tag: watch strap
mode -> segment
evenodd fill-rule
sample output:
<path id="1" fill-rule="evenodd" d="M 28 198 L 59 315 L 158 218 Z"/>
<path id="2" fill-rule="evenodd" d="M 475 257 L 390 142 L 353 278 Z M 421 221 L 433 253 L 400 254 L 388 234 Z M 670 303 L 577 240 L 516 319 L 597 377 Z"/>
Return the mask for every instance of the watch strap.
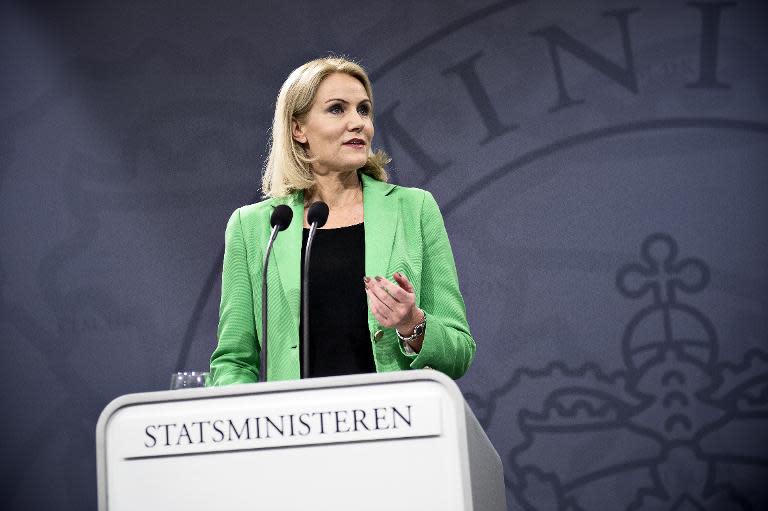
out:
<path id="1" fill-rule="evenodd" d="M 421 312 L 423 317 L 422 321 L 415 326 L 411 335 L 407 336 L 402 336 L 396 328 L 395 331 L 397 336 L 400 341 L 407 343 L 417 339 L 419 337 L 425 332 L 426 326 L 426 314 L 423 309 L 419 308 Z"/>

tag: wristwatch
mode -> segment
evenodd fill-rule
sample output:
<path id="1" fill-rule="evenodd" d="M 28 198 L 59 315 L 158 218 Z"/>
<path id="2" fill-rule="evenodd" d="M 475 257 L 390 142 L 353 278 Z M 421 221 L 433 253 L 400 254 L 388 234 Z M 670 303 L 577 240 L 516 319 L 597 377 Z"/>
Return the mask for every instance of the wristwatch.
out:
<path id="1" fill-rule="evenodd" d="M 426 315 L 423 309 L 418 308 L 422 314 L 423 319 L 420 323 L 415 326 L 411 335 L 407 336 L 401 335 L 399 331 L 395 329 L 397 336 L 401 342 L 407 343 L 411 341 L 415 340 L 424 334 L 426 326 Z"/>

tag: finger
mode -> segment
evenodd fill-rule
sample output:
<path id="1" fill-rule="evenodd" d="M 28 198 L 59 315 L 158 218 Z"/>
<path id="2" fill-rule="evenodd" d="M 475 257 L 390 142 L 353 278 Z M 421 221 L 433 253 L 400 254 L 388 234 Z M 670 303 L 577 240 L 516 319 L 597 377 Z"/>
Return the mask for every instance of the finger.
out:
<path id="1" fill-rule="evenodd" d="M 395 327 L 402 324 L 409 315 L 410 306 L 398 303 L 394 308 L 390 308 L 390 304 L 382 302 L 377 296 L 373 295 L 373 291 L 369 291 L 372 300 L 371 307 L 372 313 L 375 309 L 375 315 L 379 314 L 385 318 L 386 322 L 380 320 L 380 322 L 383 326 L 390 327 Z M 408 325 L 414 322 L 412 321 L 407 321 Z"/>
<path id="2" fill-rule="evenodd" d="M 376 289 L 372 287 L 365 290 L 367 294 L 371 305 L 381 311 L 388 316 L 391 314 L 392 310 L 387 304 L 382 301 L 382 297 L 376 295 Z M 383 291 L 379 291 L 383 295 L 387 295 Z"/>
<path id="3" fill-rule="evenodd" d="M 376 277 L 375 279 L 377 284 L 394 299 L 395 302 L 402 303 L 409 303 L 410 301 L 409 293 L 397 284 L 393 283 L 386 279 L 382 277 Z"/>
<path id="4" fill-rule="evenodd" d="M 405 275 L 400 272 L 393 273 L 393 277 L 402 289 L 409 293 L 414 293 L 415 289 Z"/>
<path id="5" fill-rule="evenodd" d="M 389 318 L 387 313 L 389 310 L 368 290 L 365 291 L 368 296 L 370 309 L 377 321 L 386 327 L 385 323 L 389 323 Z"/>
<path id="6" fill-rule="evenodd" d="M 394 309 L 397 305 L 398 302 L 387 292 L 383 285 L 383 278 L 379 281 L 374 279 L 368 283 L 367 288 L 371 294 L 377 298 L 381 302 L 389 309 Z"/>

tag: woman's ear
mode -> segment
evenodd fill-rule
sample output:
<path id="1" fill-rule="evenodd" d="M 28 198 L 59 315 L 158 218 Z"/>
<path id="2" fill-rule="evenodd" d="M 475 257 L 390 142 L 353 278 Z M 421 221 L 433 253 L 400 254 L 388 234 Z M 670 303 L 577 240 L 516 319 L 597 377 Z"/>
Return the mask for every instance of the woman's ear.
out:
<path id="1" fill-rule="evenodd" d="M 292 135 L 294 140 L 301 144 L 305 144 L 307 142 L 307 138 L 301 125 L 298 120 L 293 117 L 291 121 L 292 131 Z"/>

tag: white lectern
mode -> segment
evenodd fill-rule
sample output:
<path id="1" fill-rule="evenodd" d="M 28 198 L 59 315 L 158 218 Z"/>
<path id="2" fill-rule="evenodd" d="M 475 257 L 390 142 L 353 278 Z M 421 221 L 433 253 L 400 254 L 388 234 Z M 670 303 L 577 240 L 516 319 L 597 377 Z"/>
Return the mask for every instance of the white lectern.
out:
<path id="1" fill-rule="evenodd" d="M 172 510 L 367 510 L 506 511 L 502 462 L 452 379 L 435 370 L 420 370 L 158 392 L 127 395 L 115 399 L 102 412 L 96 430 L 99 510 Z"/>

